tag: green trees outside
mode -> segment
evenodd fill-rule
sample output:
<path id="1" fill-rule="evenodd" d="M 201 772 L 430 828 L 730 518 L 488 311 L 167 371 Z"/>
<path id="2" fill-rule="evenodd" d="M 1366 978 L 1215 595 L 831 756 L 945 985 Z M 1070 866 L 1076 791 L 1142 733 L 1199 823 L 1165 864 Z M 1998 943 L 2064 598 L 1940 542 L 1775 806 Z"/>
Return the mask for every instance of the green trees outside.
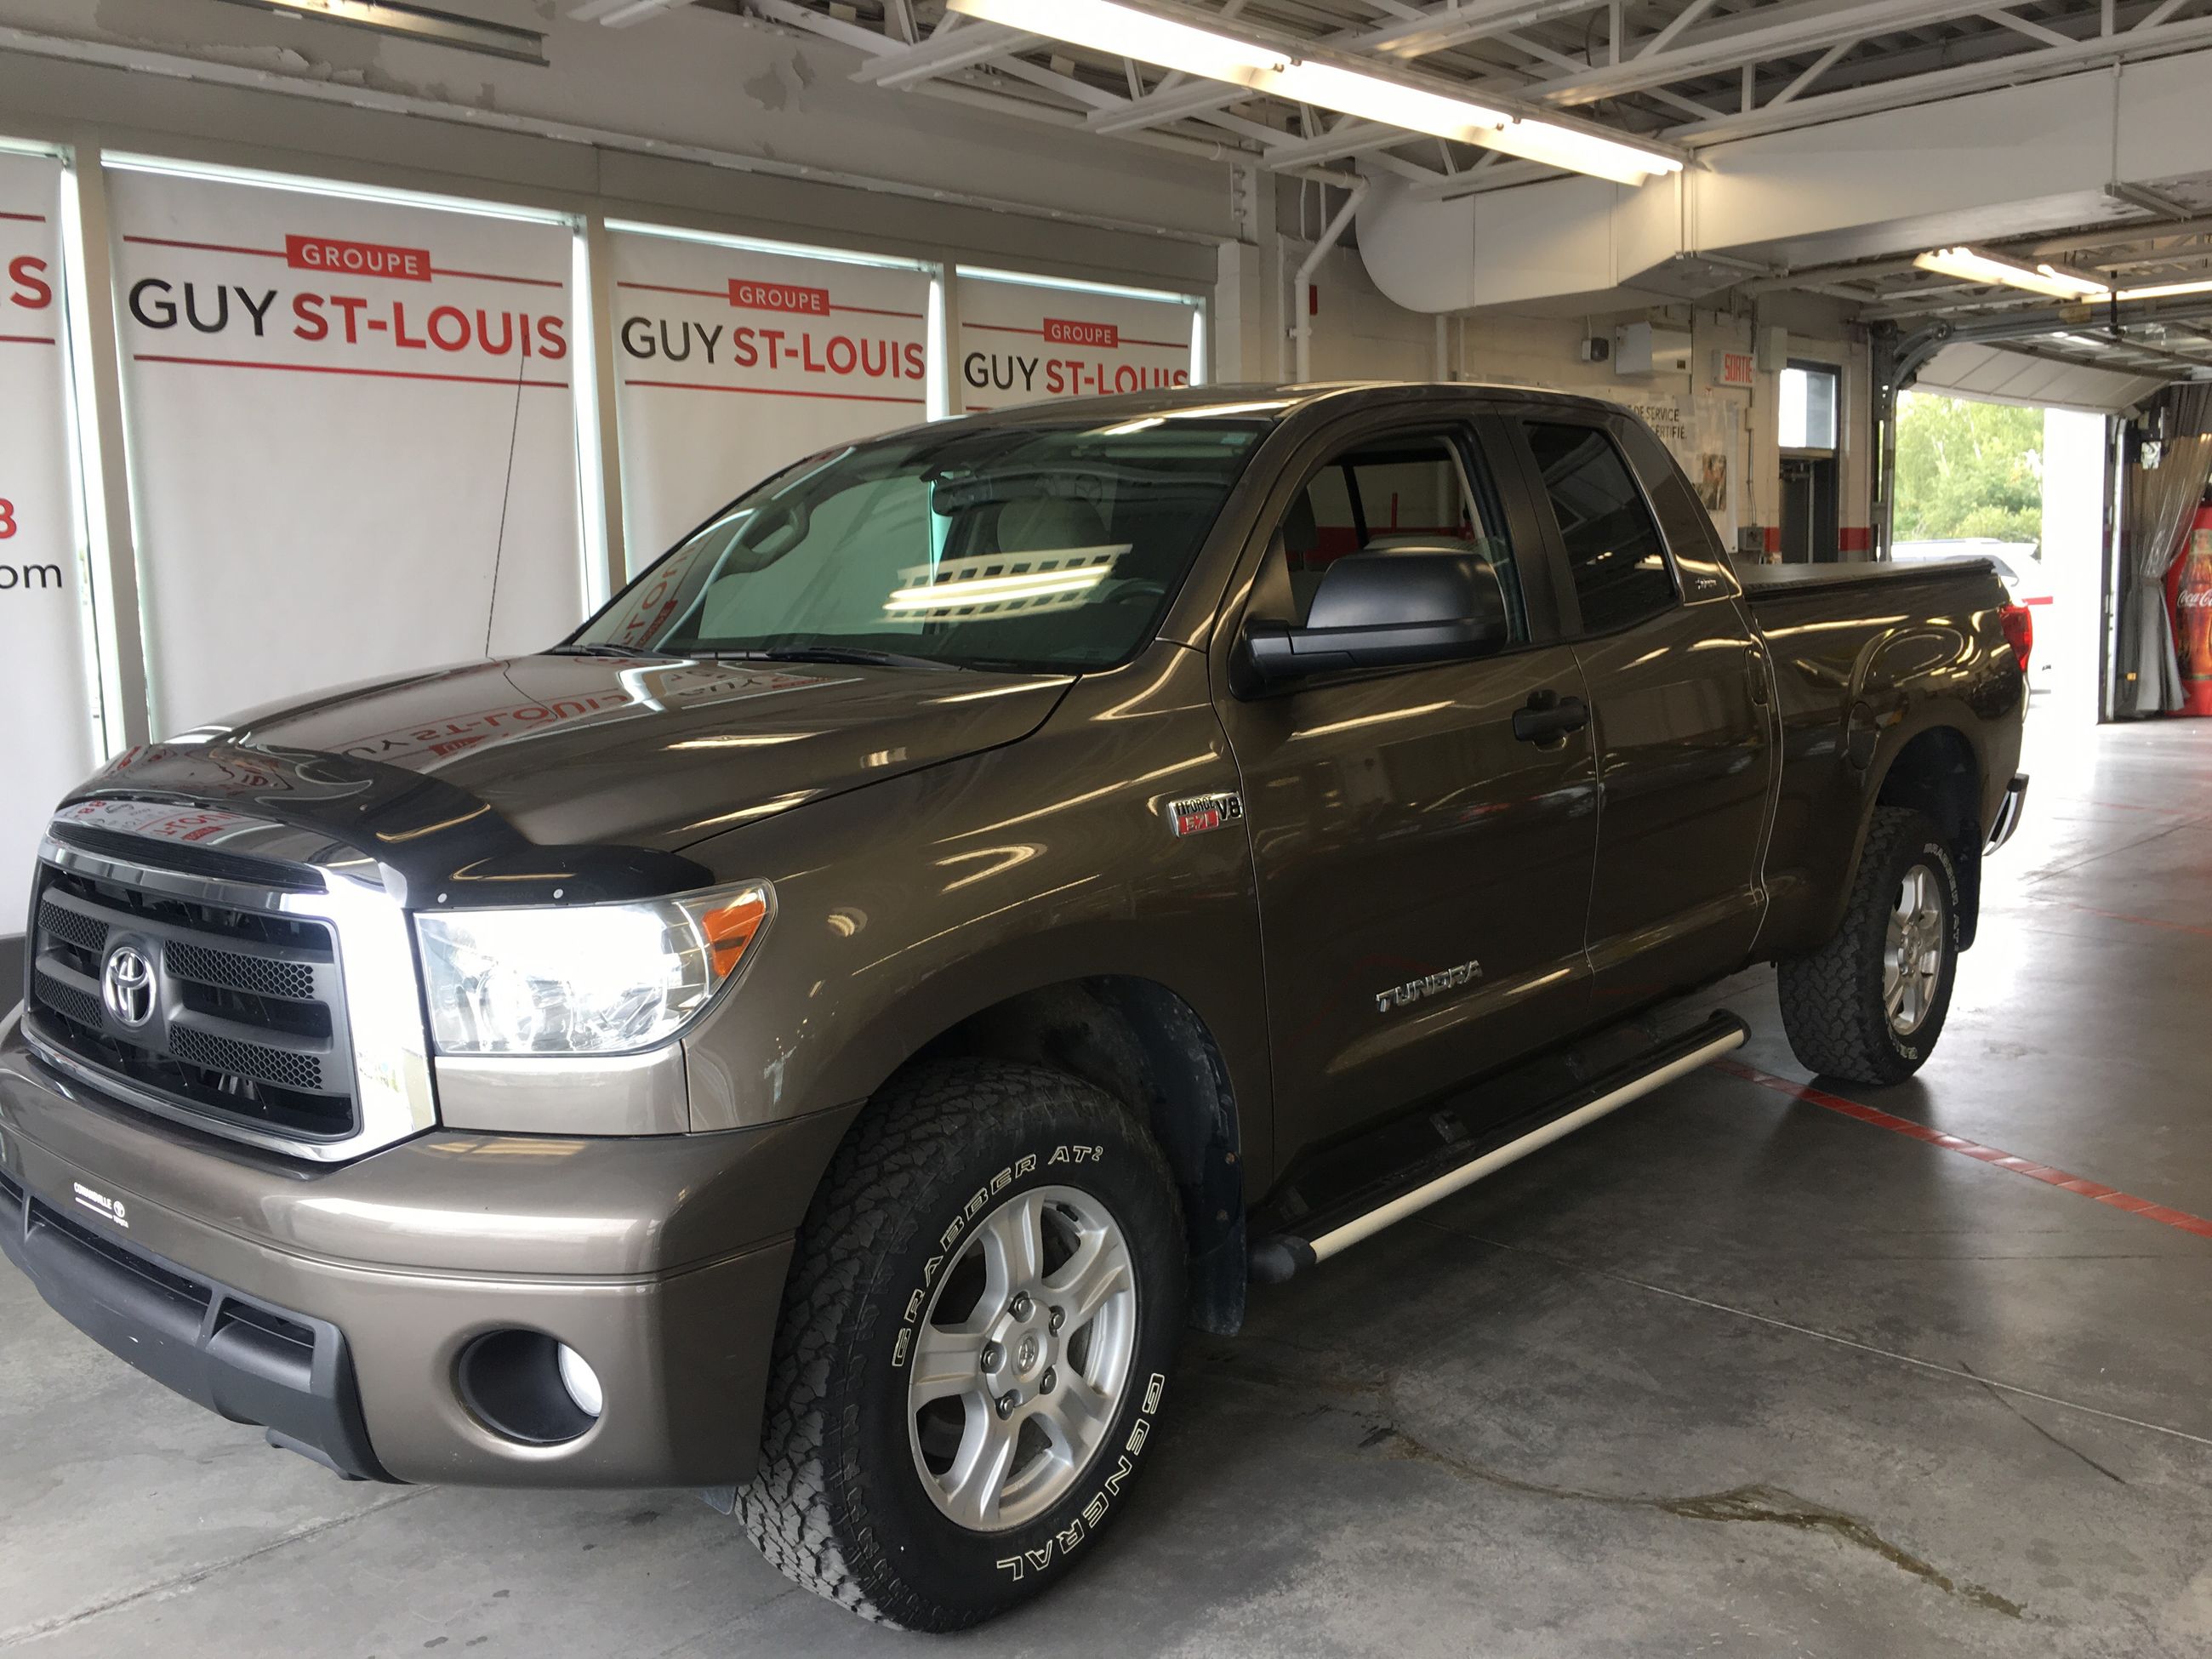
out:
<path id="1" fill-rule="evenodd" d="M 1973 537 L 2033 544 L 2040 536 L 2044 414 L 2042 410 L 1961 400 L 1907 391 L 1899 404 L 1894 537 L 1899 541 Z"/>

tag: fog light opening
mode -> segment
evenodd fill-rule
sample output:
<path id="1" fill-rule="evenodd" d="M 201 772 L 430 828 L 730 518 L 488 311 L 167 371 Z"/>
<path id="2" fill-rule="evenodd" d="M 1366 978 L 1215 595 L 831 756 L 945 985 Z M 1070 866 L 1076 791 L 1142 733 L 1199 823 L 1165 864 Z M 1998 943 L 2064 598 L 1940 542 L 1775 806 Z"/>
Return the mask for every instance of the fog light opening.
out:
<path id="1" fill-rule="evenodd" d="M 603 1388 L 596 1373 L 579 1352 L 564 1344 L 557 1346 L 557 1373 L 573 1403 L 588 1417 L 596 1420 L 602 1413 L 604 1407 Z"/>
<path id="2" fill-rule="evenodd" d="M 604 1406 L 602 1386 L 595 1372 L 576 1352 L 544 1333 L 517 1328 L 487 1333 L 469 1343 L 457 1361 L 455 1383 L 464 1405 L 482 1425 L 501 1437 L 526 1445 L 553 1446 L 579 1439 L 595 1426 Z"/>

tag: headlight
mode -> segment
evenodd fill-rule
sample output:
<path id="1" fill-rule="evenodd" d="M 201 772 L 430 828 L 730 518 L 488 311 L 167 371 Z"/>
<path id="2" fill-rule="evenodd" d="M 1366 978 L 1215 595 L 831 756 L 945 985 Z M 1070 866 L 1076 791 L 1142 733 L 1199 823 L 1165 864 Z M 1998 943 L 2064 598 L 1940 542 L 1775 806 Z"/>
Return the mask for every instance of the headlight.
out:
<path id="1" fill-rule="evenodd" d="M 679 1030 L 736 972 L 774 914 L 770 885 L 754 882 L 659 901 L 543 908 L 425 913 L 416 916 L 434 1047 L 441 1054 L 606 1054 L 653 1048 Z"/>

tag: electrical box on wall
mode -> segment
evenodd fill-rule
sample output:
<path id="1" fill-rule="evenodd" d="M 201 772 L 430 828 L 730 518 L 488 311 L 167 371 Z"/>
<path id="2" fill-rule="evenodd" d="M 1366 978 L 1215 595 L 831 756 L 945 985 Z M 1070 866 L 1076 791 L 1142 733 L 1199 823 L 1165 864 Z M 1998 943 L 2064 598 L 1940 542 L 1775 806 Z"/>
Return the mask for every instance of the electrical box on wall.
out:
<path id="1" fill-rule="evenodd" d="M 1757 369 L 1765 373 L 1778 373 L 1787 367 L 1789 353 L 1789 337 L 1786 330 L 1778 326 L 1766 326 L 1757 329 L 1754 337 L 1754 353 Z"/>
<path id="2" fill-rule="evenodd" d="M 1640 375 L 1659 373 L 1688 373 L 1693 343 L 1688 331 L 1643 322 L 1624 325 L 1616 331 L 1613 358 L 1616 374 L 1623 376 Z"/>

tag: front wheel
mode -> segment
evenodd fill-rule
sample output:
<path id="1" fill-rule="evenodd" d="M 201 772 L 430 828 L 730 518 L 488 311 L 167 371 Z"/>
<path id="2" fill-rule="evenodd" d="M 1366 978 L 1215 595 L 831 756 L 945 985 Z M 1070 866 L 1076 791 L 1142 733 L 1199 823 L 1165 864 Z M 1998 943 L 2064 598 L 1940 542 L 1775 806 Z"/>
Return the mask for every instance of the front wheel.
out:
<path id="1" fill-rule="evenodd" d="M 1032 1066 L 973 1059 L 917 1068 L 886 1086 L 842 1147 L 800 1232 L 777 1340 L 759 1475 L 738 1494 L 738 1514 L 767 1559 L 796 1582 L 878 1621 L 930 1632 L 958 1629 L 994 1615 L 1048 1587 L 1085 1555 L 1086 1543 L 1123 1503 L 1151 1437 L 1182 1319 L 1185 1244 L 1175 1190 L 1163 1158 L 1144 1127 L 1113 1099 L 1072 1077 Z"/>
<path id="2" fill-rule="evenodd" d="M 1886 1085 L 1902 1082 L 1919 1069 L 1938 1039 L 1948 1013 L 1960 949 L 1960 894 L 1954 855 L 1933 822 L 1917 811 L 1899 807 L 1876 807 L 1842 927 L 1820 950 L 1780 964 L 1779 998 L 1785 1029 L 1797 1059 L 1815 1072 L 1863 1084 Z"/>

